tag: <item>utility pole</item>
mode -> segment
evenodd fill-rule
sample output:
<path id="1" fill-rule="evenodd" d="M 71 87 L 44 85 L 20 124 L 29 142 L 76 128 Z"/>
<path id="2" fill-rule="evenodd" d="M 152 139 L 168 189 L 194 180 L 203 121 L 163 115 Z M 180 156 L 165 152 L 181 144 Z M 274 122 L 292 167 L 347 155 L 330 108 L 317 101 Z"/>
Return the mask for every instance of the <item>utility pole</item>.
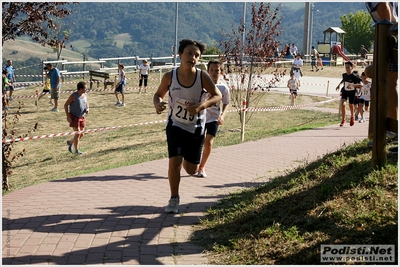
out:
<path id="1" fill-rule="evenodd" d="M 177 38 L 178 30 L 178 2 L 176 2 L 176 6 L 175 21 L 175 39 L 174 50 L 173 64 L 176 68 L 177 64 L 178 42 L 178 36 Z"/>
<path id="2" fill-rule="evenodd" d="M 310 13 L 311 9 L 310 2 L 306 2 L 305 5 L 304 27 L 303 40 L 303 44 L 302 51 L 303 55 L 309 54 L 308 53 L 310 46 Z"/>

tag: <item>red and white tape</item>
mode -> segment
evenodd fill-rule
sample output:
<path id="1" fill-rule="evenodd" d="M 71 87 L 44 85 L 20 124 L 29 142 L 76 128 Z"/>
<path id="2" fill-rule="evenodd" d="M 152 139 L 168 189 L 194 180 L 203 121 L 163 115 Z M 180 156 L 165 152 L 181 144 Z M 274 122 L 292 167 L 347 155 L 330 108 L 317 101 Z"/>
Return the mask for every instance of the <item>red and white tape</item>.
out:
<path id="1" fill-rule="evenodd" d="M 35 136 L 20 138 L 2 140 L 2 143 L 11 143 L 15 142 L 32 140 L 56 137 L 66 136 L 83 133 L 91 133 L 110 130 L 125 128 L 130 127 L 146 125 L 159 123 L 166 122 L 166 120 L 158 120 L 160 121 L 147 122 L 141 123 L 131 124 L 120 126 L 114 126 L 95 129 L 91 129 L 83 131 L 79 131 L 67 132 L 55 134 L 50 134 Z"/>
<path id="2" fill-rule="evenodd" d="M 21 99 L 28 98 L 34 98 L 41 94 L 50 94 L 48 93 L 44 93 L 42 92 L 37 95 L 21 96 L 15 95 L 17 96 L 13 96 L 14 99 L 23 98 Z M 110 91 L 114 91 L 116 89 L 114 88 L 110 88 L 108 89 L 88 89 L 87 91 L 88 93 L 91 92 Z M 66 91 L 60 91 L 60 93 L 65 94 L 72 93 L 76 91 L 74 90 L 68 90 Z M 125 88 L 126 91 L 134 90 L 138 90 L 140 88 L 138 87 L 131 87 L 129 88 Z M 148 89 L 154 89 L 159 87 L 153 86 L 149 86 Z"/>
<path id="3" fill-rule="evenodd" d="M 271 111 L 277 111 L 294 109 L 298 109 L 328 102 L 335 100 L 336 99 L 331 99 L 320 102 L 309 104 L 290 106 L 275 107 L 259 108 L 246 108 L 245 111 L 248 112 L 255 112 L 264 111 L 262 112 Z M 66 136 L 82 133 L 82 131 L 75 131 L 71 132 L 67 132 L 55 134 L 50 134 L 35 136 L 21 138 L 17 138 L 2 140 L 2 143 L 11 143 L 15 142 L 32 140 L 48 138 Z M 166 122 L 166 120 L 158 120 L 158 121 L 138 123 L 133 124 L 129 124 L 121 126 L 114 126 L 95 129 L 91 129 L 83 131 L 83 133 L 91 133 L 110 130 L 125 128 L 129 127 L 140 126 L 159 123 Z M 229 110 L 226 112 L 235 112 L 238 110 Z"/>

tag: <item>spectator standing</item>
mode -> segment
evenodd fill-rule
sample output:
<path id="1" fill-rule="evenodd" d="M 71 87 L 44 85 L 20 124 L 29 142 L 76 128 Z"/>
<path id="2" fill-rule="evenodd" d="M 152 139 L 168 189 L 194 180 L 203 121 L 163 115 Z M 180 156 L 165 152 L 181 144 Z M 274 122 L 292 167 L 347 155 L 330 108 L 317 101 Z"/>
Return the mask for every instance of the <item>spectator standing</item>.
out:
<path id="1" fill-rule="evenodd" d="M 297 53 L 298 55 L 298 49 L 297 47 L 293 42 L 290 47 L 290 52 L 293 58 L 296 57 Z"/>
<path id="2" fill-rule="evenodd" d="M 187 173 L 193 175 L 197 173 L 200 161 L 205 129 L 205 109 L 215 104 L 220 101 L 222 97 L 209 75 L 205 72 L 195 67 L 205 49 L 205 45 L 192 40 L 184 39 L 179 42 L 179 47 L 178 51 L 181 62 L 179 67 L 165 74 L 162 79 L 158 89 L 154 95 L 153 101 L 157 114 L 161 114 L 166 108 L 166 103 L 162 100 L 168 92 L 169 109 L 166 130 L 169 158 L 168 175 L 171 197 L 165 210 L 168 213 L 179 213 L 178 209 L 180 201 L 179 192 L 179 186 L 181 178 L 180 172 L 183 166 Z M 207 91 L 210 97 L 206 99 Z"/>
<path id="3" fill-rule="evenodd" d="M 14 83 L 16 83 L 15 72 L 15 70 L 12 65 L 12 60 L 7 60 L 7 62 L 6 66 L 4 66 L 3 70 L 6 69 L 8 70 L 8 72 L 7 76 L 9 84 L 6 88 L 6 91 L 9 91 L 9 95 L 8 98 L 9 100 L 13 100 L 13 97 L 12 97 L 14 90 Z"/>
<path id="4" fill-rule="evenodd" d="M 344 83 L 344 86 L 341 91 L 342 96 L 341 99 L 341 110 L 342 120 L 340 126 L 341 128 L 346 122 L 346 109 L 345 105 L 348 98 L 349 100 L 349 107 L 351 116 L 350 121 L 350 126 L 354 126 L 354 107 L 356 88 L 361 88 L 361 78 L 353 73 L 354 66 L 352 62 L 349 61 L 345 62 L 345 71 L 347 72 L 342 74 L 342 80 L 336 88 L 337 92 L 341 84 Z"/>
<path id="5" fill-rule="evenodd" d="M 303 65 L 303 59 L 302 61 L 300 53 L 298 53 L 295 58 L 292 65 L 292 71 L 294 74 L 295 79 L 298 80 L 299 85 L 300 87 L 300 77 L 303 76 L 301 70 L 301 69 Z"/>
<path id="6" fill-rule="evenodd" d="M 208 62 L 207 69 L 208 73 L 218 89 L 221 93 L 222 97 L 221 101 L 212 106 L 207 109 L 206 113 L 206 117 L 205 132 L 206 134 L 203 147 L 203 151 L 199 168 L 198 173 L 198 177 L 207 177 L 205 170 L 205 166 L 208 159 L 211 153 L 214 140 L 216 136 L 219 126 L 223 124 L 224 120 L 230 100 L 230 94 L 229 87 L 225 84 L 219 82 L 220 77 L 222 73 L 222 65 L 220 61 L 212 60 Z M 222 110 L 221 107 L 221 102 L 222 104 Z"/>
<path id="7" fill-rule="evenodd" d="M 46 65 L 48 69 L 50 78 L 51 94 L 51 99 L 55 100 L 54 101 L 54 106 L 52 110 L 50 111 L 57 112 L 59 111 L 58 106 L 58 102 L 60 95 L 61 84 L 60 79 L 61 75 L 59 70 L 50 63 L 46 63 L 48 64 Z"/>
<path id="8" fill-rule="evenodd" d="M 7 69 L 3 69 L 2 74 L 2 100 L 3 110 L 8 110 L 8 101 L 6 92 L 6 88 L 11 85 L 8 79 L 8 71 Z"/>
<path id="9" fill-rule="evenodd" d="M 285 45 L 285 46 L 283 50 L 284 53 L 285 51 L 285 57 L 286 59 L 290 59 L 293 58 L 293 57 L 290 51 L 290 44 L 289 44 Z"/>
<path id="10" fill-rule="evenodd" d="M 361 76 L 362 80 L 361 95 L 359 100 L 359 104 L 358 109 L 360 117 L 359 119 L 359 123 L 365 122 L 363 115 L 364 113 L 364 108 L 365 106 L 365 111 L 368 111 L 370 101 L 371 93 L 371 82 L 367 80 L 367 78 L 364 72 L 363 72 Z"/>
<path id="11" fill-rule="evenodd" d="M 323 64 L 321 56 L 318 54 L 317 59 L 317 68 L 320 67 L 321 67 L 321 70 L 323 70 Z"/>
<path id="12" fill-rule="evenodd" d="M 147 93 L 147 87 L 149 75 L 150 69 L 150 65 L 148 65 L 148 61 L 145 59 L 144 59 L 139 67 L 139 94 L 141 93 L 142 85 L 144 85 L 144 92 Z"/>
<path id="13" fill-rule="evenodd" d="M 361 45 L 360 51 L 359 53 L 360 55 L 362 68 L 364 68 L 366 64 L 365 62 L 367 53 L 368 53 L 368 50 L 365 49 L 364 45 Z"/>
<path id="14" fill-rule="evenodd" d="M 74 131 L 76 132 L 73 139 L 67 141 L 68 148 L 69 152 L 73 153 L 72 146 L 75 150 L 75 155 L 79 155 L 83 153 L 79 149 L 79 144 L 80 140 L 84 135 L 84 131 L 86 124 L 86 120 L 85 115 L 89 113 L 89 105 L 87 99 L 86 91 L 87 89 L 87 83 L 82 81 L 77 84 L 77 91 L 70 95 L 64 105 L 64 109 L 67 117 L 67 120 Z"/>
<path id="15" fill-rule="evenodd" d="M 123 64 L 118 64 L 118 69 L 119 73 L 118 80 L 115 91 L 114 91 L 117 101 L 115 105 L 123 107 L 125 106 L 125 92 L 126 78 Z M 118 93 L 122 94 L 121 95 L 121 99 L 122 101 L 119 100 Z"/>
<path id="16" fill-rule="evenodd" d="M 311 70 L 313 73 L 314 69 L 315 66 L 316 70 L 317 71 L 319 70 L 317 64 L 317 58 L 319 58 L 319 54 L 317 50 L 316 50 L 314 46 L 312 46 L 311 55 L 311 62 L 312 70 Z"/>

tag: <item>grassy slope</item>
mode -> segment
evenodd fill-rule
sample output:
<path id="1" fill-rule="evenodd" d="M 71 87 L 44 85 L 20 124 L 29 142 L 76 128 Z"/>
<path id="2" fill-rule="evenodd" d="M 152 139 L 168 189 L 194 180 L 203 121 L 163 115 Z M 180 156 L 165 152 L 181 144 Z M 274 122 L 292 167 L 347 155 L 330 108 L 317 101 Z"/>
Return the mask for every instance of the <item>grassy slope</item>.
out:
<path id="1" fill-rule="evenodd" d="M 364 141 L 328 155 L 314 162 L 305 165 L 258 188 L 242 191 L 232 195 L 208 210 L 207 219 L 203 220 L 193 235 L 195 241 L 206 247 L 209 251 L 210 264 L 227 265 L 320 264 L 320 245 L 325 244 L 388 244 L 398 246 L 398 176 L 397 155 L 388 155 L 388 165 L 381 170 L 374 170 L 371 166 L 371 151 Z"/>

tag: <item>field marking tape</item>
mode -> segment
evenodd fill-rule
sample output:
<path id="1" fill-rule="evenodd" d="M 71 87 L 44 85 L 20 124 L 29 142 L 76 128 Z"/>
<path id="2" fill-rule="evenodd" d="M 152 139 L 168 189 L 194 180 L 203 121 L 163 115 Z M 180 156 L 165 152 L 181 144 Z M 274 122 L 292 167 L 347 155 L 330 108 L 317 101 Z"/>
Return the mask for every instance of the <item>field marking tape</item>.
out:
<path id="1" fill-rule="evenodd" d="M 48 134 L 36 136 L 26 137 L 22 138 L 18 138 L 2 140 L 2 143 L 9 143 L 23 141 L 31 140 L 48 138 L 66 136 L 77 134 L 86 133 L 90 133 L 104 131 L 118 129 L 129 127 L 147 125 L 160 123 L 162 122 L 166 122 L 166 120 L 158 120 L 160 121 L 147 122 L 131 124 L 120 126 L 114 126 L 95 129 L 91 129 L 83 131 L 78 131 L 68 132 L 53 134 Z"/>
<path id="2" fill-rule="evenodd" d="M 38 93 L 38 95 L 21 96 L 13 96 L 13 99 L 22 98 L 35 98 L 39 95 L 42 95 L 49 94 L 51 93 L 46 93 L 40 92 L 42 93 Z M 111 88 L 107 89 L 87 89 L 86 93 L 92 92 L 109 91 L 113 91 L 116 89 L 114 88 Z M 59 92 L 63 94 L 72 93 L 76 91 L 77 90 L 68 90 L 66 91 L 61 91 Z M 128 87 L 130 88 L 125 88 L 126 91 L 135 90 L 140 88 L 138 87 Z M 155 89 L 159 87 L 154 86 L 149 86 L 146 88 L 151 89 Z"/>
<path id="3" fill-rule="evenodd" d="M 119 129 L 129 127 L 140 126 L 160 123 L 168 121 L 166 120 L 158 120 L 158 121 L 129 124 L 120 126 L 116 126 L 106 127 L 95 129 L 91 129 L 83 131 L 79 131 L 67 132 L 55 134 L 48 134 L 36 136 L 27 137 L 2 140 L 2 143 L 10 143 L 22 141 L 41 139 L 48 138 L 66 136 L 83 133 L 91 133 L 110 130 Z M 251 111 L 253 112 L 264 111 L 262 112 L 271 111 L 278 111 L 296 109 L 300 109 L 305 107 L 312 106 L 329 102 L 335 100 L 335 98 L 315 103 L 309 104 L 290 106 L 275 107 L 257 108 L 246 108 L 247 112 Z M 226 112 L 235 112 L 239 110 L 229 110 Z"/>

